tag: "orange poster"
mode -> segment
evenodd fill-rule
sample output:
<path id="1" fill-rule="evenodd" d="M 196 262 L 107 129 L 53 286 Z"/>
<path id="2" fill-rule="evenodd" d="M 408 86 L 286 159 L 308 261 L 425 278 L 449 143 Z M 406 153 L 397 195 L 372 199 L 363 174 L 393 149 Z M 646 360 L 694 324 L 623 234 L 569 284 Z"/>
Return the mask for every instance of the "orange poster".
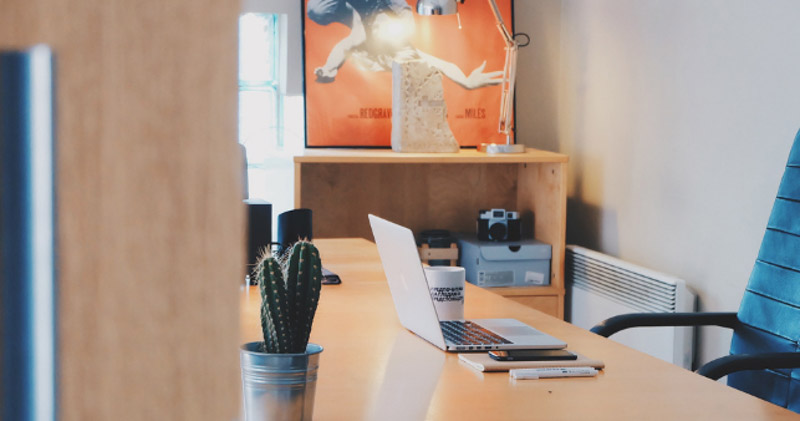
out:
<path id="1" fill-rule="evenodd" d="M 483 142 L 505 143 L 505 137 L 498 132 L 505 46 L 489 4 L 486 0 L 470 0 L 458 5 L 459 15 L 421 16 L 414 12 L 417 0 L 307 0 L 304 11 L 305 79 L 307 147 L 351 146 L 356 147 L 387 147 L 391 146 L 392 80 L 392 59 L 421 59 L 442 72 L 445 99 L 448 109 L 448 123 L 460 146 L 475 146 Z M 496 0 L 507 27 L 512 27 L 512 0 Z"/>

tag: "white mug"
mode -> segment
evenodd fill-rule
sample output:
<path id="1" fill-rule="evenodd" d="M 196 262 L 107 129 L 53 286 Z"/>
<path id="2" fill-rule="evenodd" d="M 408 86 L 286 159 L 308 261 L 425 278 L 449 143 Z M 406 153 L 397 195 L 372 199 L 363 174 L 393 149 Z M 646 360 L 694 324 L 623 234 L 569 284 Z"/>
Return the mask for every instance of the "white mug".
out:
<path id="1" fill-rule="evenodd" d="M 438 317 L 440 321 L 451 320 L 464 320 L 464 303 L 465 269 L 462 267 L 450 266 L 433 266 L 424 268 L 426 278 Z"/>

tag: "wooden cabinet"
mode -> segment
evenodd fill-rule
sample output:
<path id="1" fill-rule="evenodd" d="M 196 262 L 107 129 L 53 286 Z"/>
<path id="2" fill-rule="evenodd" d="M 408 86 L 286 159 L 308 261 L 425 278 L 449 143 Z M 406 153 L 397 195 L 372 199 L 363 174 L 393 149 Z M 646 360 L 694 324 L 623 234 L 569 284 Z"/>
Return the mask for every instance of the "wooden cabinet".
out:
<path id="1" fill-rule="evenodd" d="M 523 154 L 489 155 L 472 150 L 463 150 L 457 153 L 418 154 L 393 152 L 388 150 L 346 149 L 310 149 L 295 158 L 295 207 L 311 208 L 314 213 L 314 234 L 316 238 L 361 237 L 373 240 L 366 214 L 372 213 L 409 227 L 416 233 L 428 229 L 446 229 L 456 232 L 474 232 L 479 209 L 500 208 L 520 211 L 524 237 L 534 237 L 553 246 L 550 286 L 519 288 L 490 288 L 495 292 L 560 318 L 564 315 L 564 259 L 566 220 L 566 155 L 530 149 Z"/>
<path id="2" fill-rule="evenodd" d="M 245 268 L 245 210 L 241 200 L 241 154 L 237 147 L 237 25 L 240 8 L 239 2 L 208 2 L 200 6 L 194 1 L 25 0 L 0 2 L 0 49 L 23 48 L 40 43 L 49 45 L 56 55 L 55 86 L 57 273 L 56 319 L 57 419 L 62 421 L 105 420 L 233 420 L 239 415 L 241 388 L 239 361 L 239 287 Z"/>

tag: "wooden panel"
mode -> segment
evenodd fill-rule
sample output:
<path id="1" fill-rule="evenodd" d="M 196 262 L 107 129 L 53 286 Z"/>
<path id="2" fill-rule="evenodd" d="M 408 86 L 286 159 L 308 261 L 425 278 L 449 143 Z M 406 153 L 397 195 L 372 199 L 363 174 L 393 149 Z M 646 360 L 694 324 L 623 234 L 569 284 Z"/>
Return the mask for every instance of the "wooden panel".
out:
<path id="1" fill-rule="evenodd" d="M 563 298 L 564 290 L 564 259 L 566 236 L 566 179 L 567 173 L 566 163 L 544 163 L 535 165 L 529 164 L 520 165 L 518 200 L 518 204 L 521 209 L 532 209 L 535 217 L 534 226 L 534 234 L 537 239 L 552 245 L 551 276 L 551 286 L 559 289 L 559 293 Z M 559 310 L 559 314 L 563 319 L 563 301 Z"/>
<path id="2" fill-rule="evenodd" d="M 521 296 L 513 295 L 511 296 L 505 296 L 505 297 L 517 302 L 545 313 L 554 317 L 561 318 L 559 301 L 560 301 L 558 296 Z"/>
<path id="3" fill-rule="evenodd" d="M 240 157 L 236 145 L 236 67 L 238 3 L 188 0 L 157 1 L 85 0 L 0 0 L 0 47 L 7 48 L 43 43 L 51 45 L 57 56 L 57 169 L 59 269 L 59 418 L 64 420 L 233 419 L 239 411 L 237 286 L 243 274 L 244 211 L 240 198 Z"/>
<path id="4" fill-rule="evenodd" d="M 406 163 L 426 163 L 430 164 L 457 163 L 475 163 L 479 164 L 492 163 L 527 163 L 538 162 L 542 163 L 567 162 L 569 157 L 562 154 L 534 149 L 528 149 L 523 153 L 490 155 L 473 149 L 463 149 L 455 153 L 396 153 L 391 150 L 359 149 L 351 149 L 347 148 L 335 149 L 321 148 L 323 149 L 306 149 L 303 154 L 295 158 L 295 162 L 308 163 L 389 163 L 393 164 Z"/>
<path id="5" fill-rule="evenodd" d="M 487 290 L 503 296 L 528 296 L 557 295 L 561 292 L 561 289 L 553 286 L 532 286 L 528 287 L 500 287 L 484 288 Z"/>
<path id="6" fill-rule="evenodd" d="M 416 164 L 388 165 L 368 164 L 300 164 L 302 185 L 299 204 L 314 211 L 314 234 L 316 238 L 337 237 L 360 237 L 371 239 L 372 235 L 366 214 L 372 213 L 407 226 L 416 233 L 426 229 L 439 228 L 465 232 L 474 232 L 479 208 L 501 208 L 512 209 L 516 208 L 517 164 L 456 164 L 438 165 Z"/>

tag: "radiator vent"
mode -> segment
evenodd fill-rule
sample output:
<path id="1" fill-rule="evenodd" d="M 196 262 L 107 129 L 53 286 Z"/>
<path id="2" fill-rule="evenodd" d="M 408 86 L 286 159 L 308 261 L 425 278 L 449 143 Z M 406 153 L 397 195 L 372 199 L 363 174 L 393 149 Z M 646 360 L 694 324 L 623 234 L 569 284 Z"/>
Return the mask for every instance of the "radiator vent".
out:
<path id="1" fill-rule="evenodd" d="M 676 312 L 677 285 L 679 281 L 662 274 L 650 273 L 647 269 L 636 267 L 618 259 L 585 249 L 573 250 L 567 266 L 568 275 L 572 280 L 574 286 L 603 296 L 642 312 Z"/>
<path id="2" fill-rule="evenodd" d="M 610 317 L 621 314 L 639 312 L 694 312 L 696 297 L 687 287 L 683 280 L 638 266 L 610 256 L 578 246 L 568 245 L 566 255 L 567 319 L 577 326 L 588 329 Z M 693 357 L 693 329 L 684 327 L 630 328 L 614 335 L 610 339 L 686 368 L 691 368 Z"/>

